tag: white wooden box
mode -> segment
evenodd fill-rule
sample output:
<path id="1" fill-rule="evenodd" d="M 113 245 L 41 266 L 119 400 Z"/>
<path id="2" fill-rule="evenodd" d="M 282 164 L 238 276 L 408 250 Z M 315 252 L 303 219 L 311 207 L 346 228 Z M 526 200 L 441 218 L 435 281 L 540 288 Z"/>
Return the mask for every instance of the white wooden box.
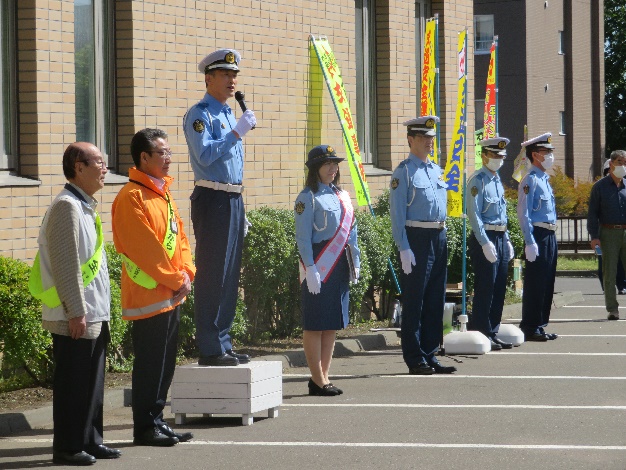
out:
<path id="1" fill-rule="evenodd" d="M 187 414 L 201 414 L 210 416 L 214 414 L 241 414 L 244 426 L 253 424 L 253 413 L 268 409 L 268 417 L 275 418 L 278 414 L 278 407 L 282 402 L 282 361 L 253 361 L 239 366 L 223 367 L 209 367 L 192 364 L 176 367 L 171 389 L 171 410 L 175 415 L 175 422 L 179 425 L 184 424 Z"/>

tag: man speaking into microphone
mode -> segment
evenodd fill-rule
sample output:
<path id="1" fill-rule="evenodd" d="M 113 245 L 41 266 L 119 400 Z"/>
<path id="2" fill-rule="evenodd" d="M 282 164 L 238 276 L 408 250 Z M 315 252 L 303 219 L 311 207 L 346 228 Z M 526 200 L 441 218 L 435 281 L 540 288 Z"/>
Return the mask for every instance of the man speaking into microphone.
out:
<path id="1" fill-rule="evenodd" d="M 229 332 L 235 316 L 245 225 L 246 225 L 242 183 L 244 156 L 242 139 L 257 124 L 254 112 L 246 108 L 243 99 L 239 100 L 243 113 L 237 122 L 227 102 L 235 93 L 241 55 L 234 49 L 219 49 L 201 60 L 198 67 L 205 78 L 206 92 L 203 99 L 189 109 L 183 119 L 183 127 L 189 150 L 190 162 L 194 173 L 195 187 L 191 196 L 191 216 L 196 242 L 195 311 L 196 339 L 199 350 L 199 366 L 232 366 L 249 362 L 250 356 L 233 352 Z"/>

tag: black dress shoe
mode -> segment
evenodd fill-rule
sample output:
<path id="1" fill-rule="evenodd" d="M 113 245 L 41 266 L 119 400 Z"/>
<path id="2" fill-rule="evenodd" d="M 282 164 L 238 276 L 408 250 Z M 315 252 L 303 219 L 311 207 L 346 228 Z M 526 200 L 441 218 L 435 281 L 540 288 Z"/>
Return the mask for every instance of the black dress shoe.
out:
<path id="1" fill-rule="evenodd" d="M 338 395 L 342 395 L 343 394 L 343 390 L 337 387 L 332 383 L 327 384 L 333 389 L 337 391 Z"/>
<path id="2" fill-rule="evenodd" d="M 503 347 L 493 339 L 490 339 L 491 351 L 498 351 L 502 349 L 503 349 Z"/>
<path id="3" fill-rule="evenodd" d="M 235 357 L 234 357 L 225 353 L 221 355 L 203 356 L 199 357 L 198 364 L 201 366 L 235 366 L 239 365 L 239 360 Z"/>
<path id="4" fill-rule="evenodd" d="M 251 359 L 249 355 L 237 353 L 231 349 L 226 351 L 226 354 L 237 359 L 238 360 L 240 364 L 244 364 L 249 363 Z"/>
<path id="5" fill-rule="evenodd" d="M 493 339 L 492 337 L 492 342 L 496 343 L 500 345 L 502 349 L 512 349 L 514 344 L 506 342 L 496 337 L 494 337 Z"/>
<path id="6" fill-rule="evenodd" d="M 440 363 L 439 362 L 435 362 L 431 364 L 432 369 L 434 370 L 435 374 L 451 374 L 457 371 L 457 368 L 454 366 L 444 366 Z"/>
<path id="7" fill-rule="evenodd" d="M 409 374 L 412 375 L 431 375 L 435 373 L 435 371 L 432 367 L 425 363 L 423 363 L 413 367 L 409 367 Z"/>
<path id="8" fill-rule="evenodd" d="M 53 463 L 57 464 L 79 466 L 87 466 L 96 463 L 96 458 L 84 451 L 79 452 L 75 453 L 73 452 L 69 452 L 53 451 Z"/>
<path id="9" fill-rule="evenodd" d="M 190 440 L 194 437 L 192 432 L 178 433 L 176 432 L 165 423 L 160 423 L 158 427 L 162 434 L 171 437 L 177 438 L 179 442 L 186 442 Z"/>
<path id="10" fill-rule="evenodd" d="M 548 341 L 548 337 L 546 335 L 539 333 L 534 333 L 530 334 L 525 334 L 525 341 L 542 342 Z"/>
<path id="11" fill-rule="evenodd" d="M 539 330 L 541 334 L 545 335 L 548 339 L 549 340 L 554 340 L 558 338 L 558 335 L 555 333 L 546 333 L 543 328 L 540 328 Z"/>
<path id="12" fill-rule="evenodd" d="M 165 435 L 156 427 L 148 429 L 139 435 L 135 437 L 133 441 L 135 445 L 146 446 L 165 447 L 174 446 L 179 442 L 177 438 Z"/>
<path id="13" fill-rule="evenodd" d="M 320 388 L 311 378 L 308 384 L 309 395 L 314 396 L 335 396 L 339 395 L 338 390 L 336 387 L 331 386 L 331 384 L 326 384 Z"/>
<path id="14" fill-rule="evenodd" d="M 101 445 L 95 445 L 87 446 L 86 452 L 91 455 L 97 459 L 115 459 L 120 457 L 123 453 L 118 449 L 114 449 L 104 445 L 100 444 Z"/>

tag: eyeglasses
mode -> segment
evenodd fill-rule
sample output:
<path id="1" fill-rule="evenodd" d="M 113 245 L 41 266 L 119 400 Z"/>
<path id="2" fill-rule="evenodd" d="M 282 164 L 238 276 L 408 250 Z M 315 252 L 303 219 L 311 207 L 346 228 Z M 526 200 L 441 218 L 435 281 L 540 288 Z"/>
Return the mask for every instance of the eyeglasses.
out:
<path id="1" fill-rule="evenodd" d="M 92 161 L 93 162 L 98 166 L 101 168 L 106 168 L 106 162 L 103 160 L 98 161 L 94 160 L 79 160 L 78 161 L 87 164 L 85 165 L 89 165 Z"/>
<path id="2" fill-rule="evenodd" d="M 158 154 L 159 156 L 163 157 L 163 156 L 171 158 L 172 157 L 172 153 L 171 150 L 166 150 L 164 151 L 151 151 L 150 153 Z"/>

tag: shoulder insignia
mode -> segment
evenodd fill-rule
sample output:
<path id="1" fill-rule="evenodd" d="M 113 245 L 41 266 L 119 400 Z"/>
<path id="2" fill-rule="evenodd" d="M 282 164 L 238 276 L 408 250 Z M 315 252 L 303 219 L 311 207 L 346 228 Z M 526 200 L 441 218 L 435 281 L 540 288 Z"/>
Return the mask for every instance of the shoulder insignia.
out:
<path id="1" fill-rule="evenodd" d="M 226 128 L 224 123 L 221 123 L 221 128 L 224 129 Z"/>
<path id="2" fill-rule="evenodd" d="M 471 190 L 471 194 L 474 198 L 475 197 L 478 195 L 478 191 L 479 192 L 477 187 L 476 186 L 472 186 Z"/>
<path id="3" fill-rule="evenodd" d="M 304 212 L 305 208 L 305 204 L 301 201 L 298 201 L 295 205 L 295 212 L 299 215 L 300 215 Z"/>
<path id="4" fill-rule="evenodd" d="M 399 185 L 399 179 L 397 178 L 393 178 L 391 182 L 391 187 L 394 191 Z"/>
<path id="5" fill-rule="evenodd" d="M 203 121 L 199 119 L 198 119 L 193 122 L 193 128 L 196 132 L 201 133 L 205 130 L 205 125 Z"/>
<path id="6" fill-rule="evenodd" d="M 524 193 L 527 195 L 529 192 L 529 186 L 527 183 L 523 188 Z"/>

